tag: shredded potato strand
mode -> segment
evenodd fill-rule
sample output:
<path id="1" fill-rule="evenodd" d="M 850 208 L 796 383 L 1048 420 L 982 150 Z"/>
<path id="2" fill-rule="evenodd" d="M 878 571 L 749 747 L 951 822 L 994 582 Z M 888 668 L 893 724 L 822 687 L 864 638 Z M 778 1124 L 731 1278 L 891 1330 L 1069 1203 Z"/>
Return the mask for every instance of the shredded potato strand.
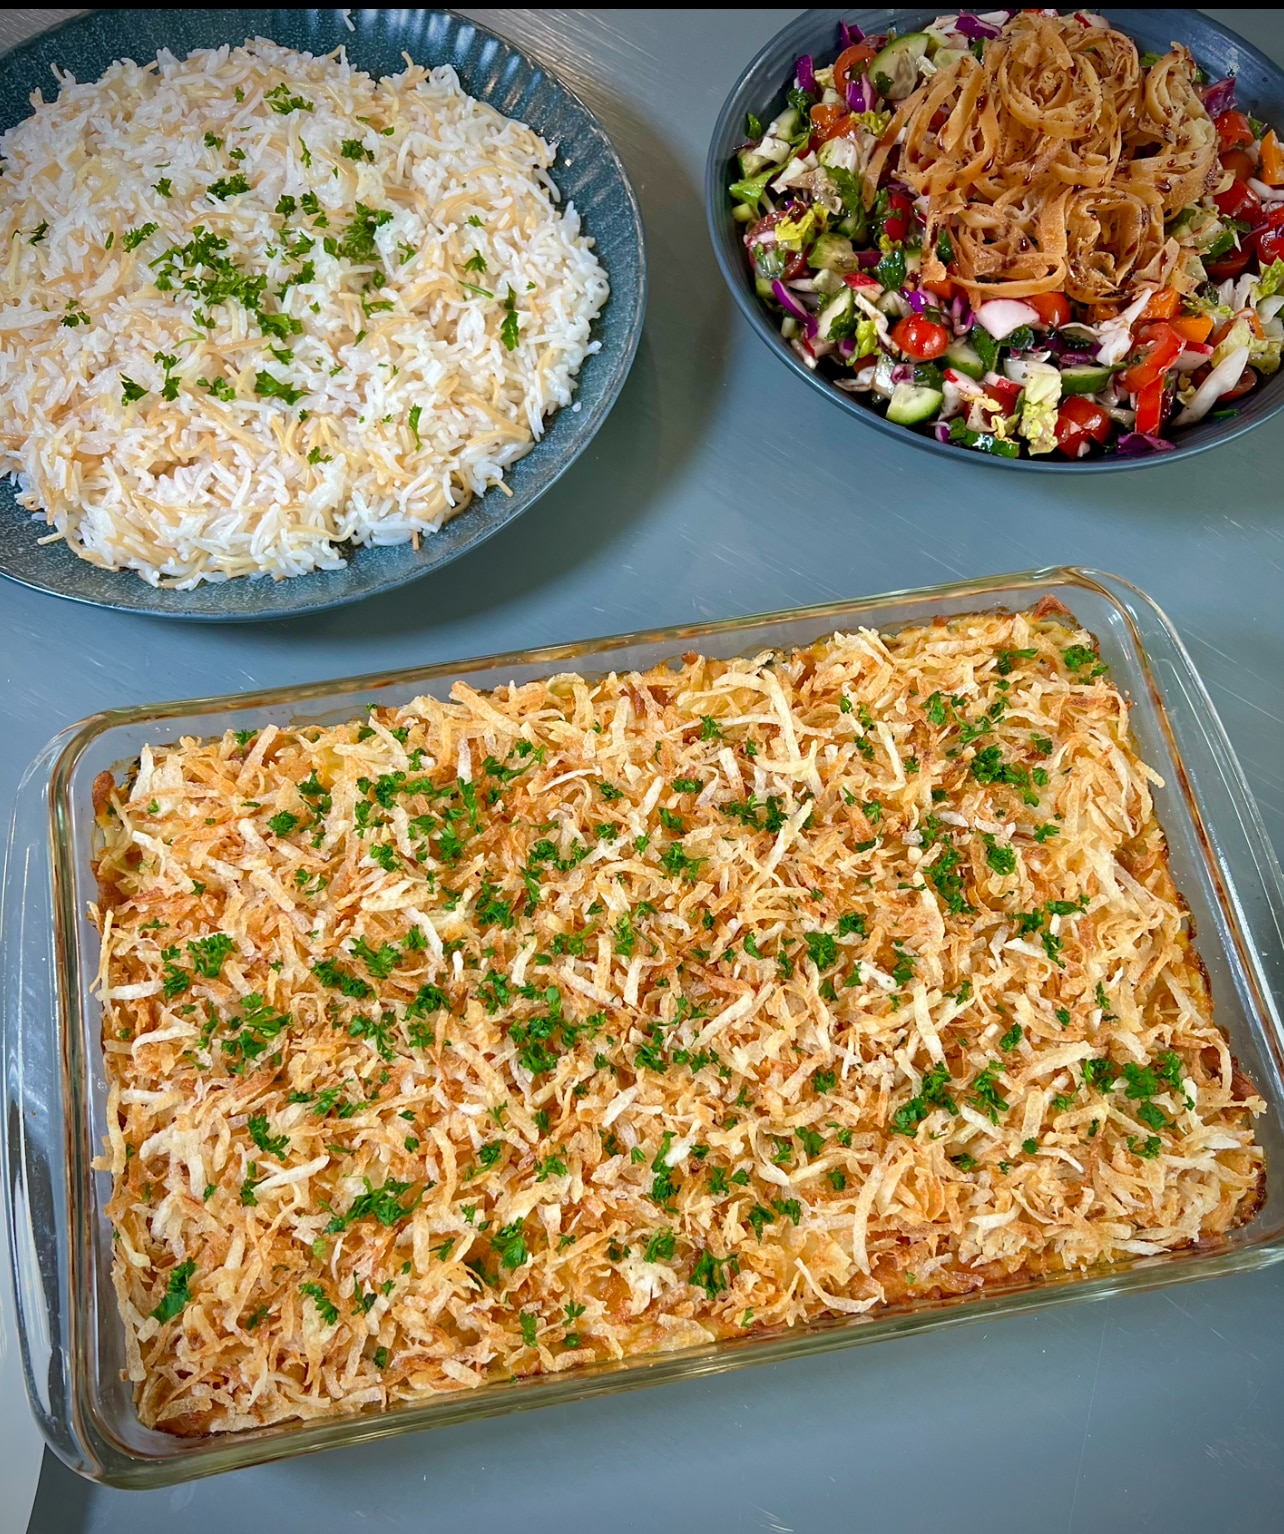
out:
<path id="1" fill-rule="evenodd" d="M 1063 611 L 970 615 L 890 634 L 842 633 L 795 652 L 587 679 L 573 675 L 372 711 L 367 721 L 150 746 L 123 783 L 98 782 L 103 1017 L 117 1286 L 141 1420 L 184 1435 L 395 1405 L 488 1382 L 1038 1278 L 1218 1238 L 1252 1214 L 1264 1181 L 1250 1116 L 1264 1108 L 1219 1032 L 1122 697 Z"/>

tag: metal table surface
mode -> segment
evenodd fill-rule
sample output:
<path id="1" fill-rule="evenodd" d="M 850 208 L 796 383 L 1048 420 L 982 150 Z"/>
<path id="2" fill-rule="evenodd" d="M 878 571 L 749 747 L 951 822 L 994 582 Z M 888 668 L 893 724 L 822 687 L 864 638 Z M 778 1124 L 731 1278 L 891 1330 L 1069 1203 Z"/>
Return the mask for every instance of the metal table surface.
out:
<path id="1" fill-rule="evenodd" d="M 1141 583 L 1174 618 L 1218 705 L 1279 850 L 1284 845 L 1284 452 L 1270 427 L 1192 461 L 1080 482 L 1013 474 L 961 459 L 949 464 L 853 423 L 782 369 L 734 312 L 710 254 L 699 192 L 707 135 L 737 72 L 791 11 L 470 12 L 549 61 L 603 118 L 635 180 L 645 214 L 653 276 L 650 311 L 637 364 L 612 417 L 580 463 L 517 525 L 443 572 L 364 605 L 286 623 L 218 628 L 143 620 L 75 606 L 7 584 L 0 588 L 0 658 L 6 726 L 0 736 L 0 807 L 37 749 L 61 726 L 105 706 L 325 678 L 1062 562 L 1103 566 Z M 1284 1528 L 1284 1266 L 1250 1275 L 1042 1313 L 421 1435 L 146 1494 L 91 1488 L 46 1455 L 31 1530 L 161 1532 L 271 1527 L 276 1533 L 519 1526 L 524 1530 L 800 1531 L 949 1525 L 960 1531 Z M 1284 11 L 1211 11 L 1284 62 Z M 0 46 L 72 13 L 43 11 L 4 16 Z M 20 1430 L 10 1397 L 0 1438 Z"/>

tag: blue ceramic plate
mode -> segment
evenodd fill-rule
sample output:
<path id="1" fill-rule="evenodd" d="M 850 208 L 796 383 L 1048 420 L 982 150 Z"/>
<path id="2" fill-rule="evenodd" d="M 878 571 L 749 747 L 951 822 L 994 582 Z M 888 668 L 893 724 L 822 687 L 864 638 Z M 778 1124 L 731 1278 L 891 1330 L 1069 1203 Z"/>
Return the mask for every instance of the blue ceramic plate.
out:
<path id="1" fill-rule="evenodd" d="M 41 547 L 37 540 L 48 529 L 16 505 L 11 484 L 0 482 L 0 572 L 31 587 L 82 602 L 154 615 L 213 621 L 262 620 L 343 605 L 411 581 L 482 542 L 526 510 L 568 468 L 597 432 L 624 384 L 640 337 L 646 298 L 645 250 L 640 211 L 626 173 L 602 126 L 581 101 L 540 64 L 486 29 L 448 12 L 413 9 L 352 10 L 352 31 L 339 10 L 226 8 L 98 10 L 41 35 L 0 59 L 0 131 L 28 117 L 31 91 L 50 90 L 54 62 L 83 81 L 97 78 L 116 58 L 147 60 L 164 47 L 181 57 L 197 48 L 239 44 L 256 35 L 318 55 L 344 44 L 353 64 L 378 76 L 401 71 L 403 50 L 423 66 L 453 65 L 465 90 L 559 146 L 552 173 L 564 201 L 573 201 L 611 281 L 611 297 L 592 330 L 602 349 L 585 360 L 574 395 L 580 409 L 559 411 L 531 452 L 506 471 L 508 494 L 494 488 L 414 549 L 410 546 L 353 549 L 345 569 L 283 580 L 239 579 L 186 591 L 155 590 L 132 571 L 106 572 L 76 557 L 62 543 Z"/>
<path id="2" fill-rule="evenodd" d="M 806 10 L 775 35 L 749 65 L 727 99 L 715 127 L 707 159 L 705 189 L 708 224 L 719 266 L 734 298 L 755 331 L 784 363 L 847 413 L 895 438 L 957 461 L 1021 470 L 1079 475 L 1168 463 L 1232 440 L 1284 410 L 1284 370 L 1238 402 L 1236 417 L 1206 420 L 1176 435 L 1171 452 L 1071 460 L 1062 457 L 1006 459 L 938 443 L 932 435 L 887 421 L 882 414 L 806 367 L 782 338 L 776 321 L 754 291 L 744 252 L 741 227 L 733 221 L 728 193 L 735 150 L 744 140 L 745 116 L 751 112 L 765 122 L 782 110 L 798 56 L 807 53 L 827 62 L 838 52 L 838 21 L 856 22 L 867 33 L 917 31 L 941 10 Z M 1279 128 L 1284 124 L 1284 70 L 1234 33 L 1195 10 L 1125 9 L 1098 12 L 1145 50 L 1163 53 L 1177 40 L 1189 47 L 1197 62 L 1215 78 L 1236 74 L 1238 107 Z"/>

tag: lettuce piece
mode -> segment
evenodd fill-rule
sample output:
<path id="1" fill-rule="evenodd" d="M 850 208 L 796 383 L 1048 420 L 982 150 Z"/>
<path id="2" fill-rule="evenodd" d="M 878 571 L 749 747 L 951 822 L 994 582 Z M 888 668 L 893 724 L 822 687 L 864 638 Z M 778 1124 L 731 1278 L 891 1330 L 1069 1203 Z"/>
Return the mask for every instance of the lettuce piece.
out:
<path id="1" fill-rule="evenodd" d="M 815 206 L 810 206 L 800 217 L 783 219 L 775 225 L 775 232 L 779 243 L 787 248 L 800 250 L 824 228 L 824 212 Z"/>
<path id="2" fill-rule="evenodd" d="M 871 318 L 861 318 L 856 322 L 855 333 L 856 350 L 853 358 L 859 358 L 878 352 L 878 335 L 876 323 Z"/>
<path id="3" fill-rule="evenodd" d="M 1277 258 L 1258 278 L 1256 286 L 1256 301 L 1273 296 L 1284 287 L 1284 259 Z"/>
<path id="4" fill-rule="evenodd" d="M 1022 407 L 1019 431 L 1029 442 L 1031 455 L 1049 453 L 1057 447 L 1056 426 L 1061 390 L 1061 375 L 1057 368 L 1047 363 L 1029 362 L 1026 367 L 1024 382 L 1025 395 Z"/>
<path id="5" fill-rule="evenodd" d="M 765 192 L 768 184 L 779 172 L 779 167 L 773 164 L 756 176 L 740 180 L 731 184 L 728 189 L 732 198 L 756 208 Z"/>
<path id="6" fill-rule="evenodd" d="M 1210 367 L 1215 368 L 1228 356 L 1237 349 L 1245 347 L 1251 348 L 1255 338 L 1251 328 L 1246 320 L 1237 319 L 1225 336 L 1215 348 L 1209 360 Z"/>
<path id="7" fill-rule="evenodd" d="M 1281 351 L 1284 346 L 1284 339 L 1268 336 L 1263 338 L 1252 337 L 1249 347 L 1249 363 L 1262 375 L 1270 375 L 1280 370 L 1281 362 Z"/>

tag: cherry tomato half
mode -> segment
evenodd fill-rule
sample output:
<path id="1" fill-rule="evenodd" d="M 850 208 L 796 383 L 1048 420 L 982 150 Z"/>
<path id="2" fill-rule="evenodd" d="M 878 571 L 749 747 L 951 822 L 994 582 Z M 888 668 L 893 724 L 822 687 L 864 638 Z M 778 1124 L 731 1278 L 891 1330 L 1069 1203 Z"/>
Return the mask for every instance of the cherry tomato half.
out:
<path id="1" fill-rule="evenodd" d="M 910 315 L 900 320 L 891 331 L 891 339 L 906 355 L 918 361 L 928 361 L 942 356 L 949 347 L 951 336 L 946 327 L 919 315 Z"/>
<path id="2" fill-rule="evenodd" d="M 1037 312 L 1044 327 L 1055 329 L 1070 322 L 1071 315 L 1070 302 L 1062 291 L 1028 295 L 1023 301 Z"/>
<path id="3" fill-rule="evenodd" d="M 1284 260 L 1284 206 L 1272 210 L 1266 219 L 1266 226 L 1258 233 L 1256 242 L 1260 265 L 1264 269 L 1268 267 L 1276 260 Z"/>
<path id="4" fill-rule="evenodd" d="M 1070 458 L 1082 457 L 1093 441 L 1103 444 L 1109 440 L 1113 426 L 1112 420 L 1104 409 L 1083 395 L 1073 395 L 1063 401 L 1059 409 L 1056 430 L 1059 449 Z"/>
<path id="5" fill-rule="evenodd" d="M 1162 377 L 1169 367 L 1185 348 L 1184 338 L 1164 321 L 1155 321 L 1140 327 L 1137 336 L 1137 346 L 1129 366 L 1118 376 L 1121 388 L 1135 394 Z"/>
<path id="6" fill-rule="evenodd" d="M 1233 387 L 1220 396 L 1217 404 L 1221 405 L 1239 398 L 1250 392 L 1257 384 L 1259 380 L 1258 375 L 1252 367 L 1245 367 L 1241 377 Z"/>
<path id="7" fill-rule="evenodd" d="M 1006 378 L 998 378 L 984 382 L 982 386 L 985 392 L 1000 405 L 1006 415 L 1012 415 L 1015 411 L 1022 391 L 1020 385 Z"/>
<path id="8" fill-rule="evenodd" d="M 1256 165 L 1251 155 L 1243 149 L 1235 149 L 1225 152 L 1221 157 L 1221 163 L 1237 180 L 1243 182 L 1256 175 Z"/>
<path id="9" fill-rule="evenodd" d="M 864 66 L 876 56 L 876 50 L 863 41 L 846 49 L 836 58 L 833 68 L 835 90 L 845 97 L 847 84 L 851 78 L 864 72 Z"/>
<path id="10" fill-rule="evenodd" d="M 884 220 L 882 233 L 890 240 L 902 244 L 908 235 L 912 214 L 912 202 L 904 192 L 893 188 L 889 193 L 888 212 Z"/>
<path id="11" fill-rule="evenodd" d="M 1214 120 L 1219 140 L 1220 148 L 1223 152 L 1239 148 L 1248 148 L 1254 141 L 1254 136 L 1250 122 L 1246 115 L 1236 110 L 1229 110 L 1218 115 Z"/>
<path id="12" fill-rule="evenodd" d="M 1216 194 L 1214 201 L 1220 213 L 1226 217 L 1255 226 L 1262 216 L 1262 205 L 1260 200 L 1243 181 L 1237 180 L 1224 191 Z"/>
<path id="13" fill-rule="evenodd" d="M 1241 235 L 1241 247 L 1229 251 L 1222 257 L 1204 262 L 1206 272 L 1214 281 L 1221 282 L 1240 275 L 1247 267 L 1252 257 L 1254 248 L 1249 236 Z"/>

